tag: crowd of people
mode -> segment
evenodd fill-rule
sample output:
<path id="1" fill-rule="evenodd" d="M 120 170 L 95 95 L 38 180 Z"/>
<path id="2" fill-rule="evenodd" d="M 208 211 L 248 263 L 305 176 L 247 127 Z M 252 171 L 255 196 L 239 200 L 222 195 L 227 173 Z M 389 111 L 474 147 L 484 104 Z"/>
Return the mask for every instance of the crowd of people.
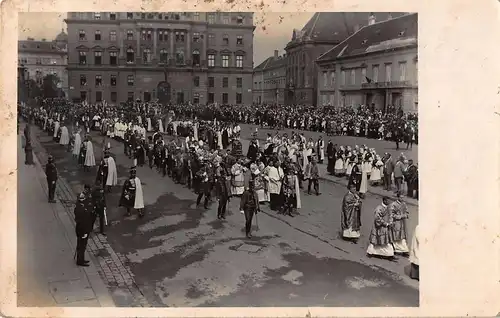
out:
<path id="1" fill-rule="evenodd" d="M 86 172 L 97 165 L 96 183 L 104 193 L 117 185 L 116 164 L 109 151 L 110 145 L 105 138 L 113 138 L 123 143 L 124 154 L 133 159 L 135 164 L 130 173 L 130 177 L 123 186 L 120 205 L 126 208 L 128 216 L 134 208 L 141 217 L 145 215 L 141 184 L 134 166 L 145 166 L 173 179 L 175 183 L 184 184 L 197 195 L 196 204 L 208 209 L 214 196 L 218 201 L 217 218 L 225 220 L 228 202 L 233 198 L 240 197 L 240 208 L 246 219 L 246 236 L 251 237 L 252 217 L 267 202 L 271 210 L 292 217 L 300 211 L 302 190 L 308 194 L 322 195 L 319 188 L 320 169 L 317 164 L 326 161 L 328 173 L 347 178 L 349 193 L 344 199 L 342 216 L 343 238 L 354 239 L 360 235 L 354 211 L 358 211 L 369 184 L 382 184 L 390 190 L 394 180 L 398 200 L 389 208 L 376 212 L 375 224 L 370 239 L 369 255 L 391 256 L 394 252 L 407 253 L 405 228 L 393 220 L 405 220 L 405 206 L 399 198 L 403 195 L 403 180 L 407 182 L 408 196 L 418 197 L 418 171 L 416 166 L 402 154 L 395 161 L 390 154 L 378 155 L 375 149 L 363 145 L 341 146 L 323 140 L 321 135 L 318 140 L 307 139 L 302 132 L 268 134 L 264 144 L 255 133 L 245 154 L 242 148 L 239 123 L 249 123 L 276 128 L 286 127 L 337 134 L 384 138 L 399 137 L 410 131 L 408 146 L 417 141 L 416 117 L 397 113 L 387 115 L 361 108 L 356 111 L 315 109 L 297 106 L 286 110 L 270 106 L 244 107 L 173 105 L 163 106 L 157 103 L 136 102 L 115 106 L 104 104 L 75 104 L 61 99 L 41 100 L 39 107 L 19 106 L 20 113 L 29 122 L 33 122 L 71 152 Z M 101 161 L 96 164 L 91 131 L 97 131 L 103 136 L 101 146 L 103 153 Z M 391 221 L 380 222 L 389 212 Z M 377 228 L 381 223 L 389 230 L 385 232 Z M 388 251 L 385 242 L 394 248 Z"/>

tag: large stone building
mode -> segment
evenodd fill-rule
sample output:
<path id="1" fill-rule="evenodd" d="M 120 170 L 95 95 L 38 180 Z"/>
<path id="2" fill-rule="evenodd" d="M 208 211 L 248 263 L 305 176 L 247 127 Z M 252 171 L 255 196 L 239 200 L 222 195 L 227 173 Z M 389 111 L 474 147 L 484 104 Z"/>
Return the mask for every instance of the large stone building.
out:
<path id="1" fill-rule="evenodd" d="M 89 12 L 79 13 L 71 12 L 67 16 L 68 36 L 70 97 L 76 99 L 85 99 L 91 102 L 104 100 L 110 103 L 115 103 L 138 99 L 146 101 L 157 98 L 163 103 L 183 103 L 188 102 L 203 104 L 215 102 L 225 104 L 252 103 L 253 38 L 253 13 L 195 12 L 147 13 L 129 12 Z"/>
<path id="2" fill-rule="evenodd" d="M 275 50 L 274 55 L 268 58 L 260 64 L 254 69 L 253 80 L 253 99 L 254 103 L 274 103 L 283 104 L 285 96 L 286 76 L 286 55 L 281 56 L 278 54 L 279 50 Z"/>
<path id="3" fill-rule="evenodd" d="M 19 69 L 22 69 L 24 73 L 23 76 L 25 80 L 33 79 L 41 87 L 43 79 L 46 75 L 53 74 L 59 78 L 60 82 L 58 85 L 67 96 L 68 94 L 68 76 L 66 68 L 68 63 L 67 56 L 67 35 L 62 31 L 52 42 L 45 39 L 38 41 L 32 38 L 18 41 L 18 61 Z"/>
<path id="4" fill-rule="evenodd" d="M 317 106 L 317 92 L 318 80 L 317 75 L 318 71 L 315 61 L 318 57 L 353 34 L 361 28 L 369 23 L 370 12 L 320 12 L 315 14 L 301 30 L 294 30 L 291 40 L 285 48 L 287 55 L 287 66 L 285 103 L 289 104 L 293 104 L 297 103 Z M 378 12 L 373 14 L 378 21 L 385 20 L 402 15 L 403 13 Z"/>
<path id="5" fill-rule="evenodd" d="M 402 107 L 404 111 L 416 112 L 418 108 L 418 29 L 417 14 L 409 14 L 389 20 L 377 22 L 373 16 L 369 25 L 362 28 L 353 35 L 318 58 L 317 62 L 318 68 L 318 100 L 320 105 L 341 107 L 348 106 L 366 105 L 372 108 L 384 110 L 389 106 Z"/>

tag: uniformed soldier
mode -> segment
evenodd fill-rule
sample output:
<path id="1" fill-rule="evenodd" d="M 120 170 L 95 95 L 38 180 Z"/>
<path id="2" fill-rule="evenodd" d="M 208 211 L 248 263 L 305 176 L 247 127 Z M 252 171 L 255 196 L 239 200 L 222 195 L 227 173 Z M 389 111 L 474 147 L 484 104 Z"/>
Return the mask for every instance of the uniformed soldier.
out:
<path id="1" fill-rule="evenodd" d="M 76 257 L 76 264 L 79 266 L 83 266 L 87 267 L 89 262 L 85 260 L 85 252 L 87 244 L 89 234 L 92 229 L 92 217 L 93 205 L 90 185 L 84 185 L 84 191 L 78 195 L 78 197 L 75 208 L 74 212 L 75 216 L 76 227 L 75 229 L 77 238 Z"/>
<path id="2" fill-rule="evenodd" d="M 240 206 L 240 210 L 245 216 L 245 230 L 247 238 L 251 238 L 251 229 L 252 221 L 254 214 L 260 211 L 258 196 L 254 189 L 254 184 L 253 180 L 249 182 L 249 187 L 244 192 L 241 197 Z"/>
<path id="3" fill-rule="evenodd" d="M 99 183 L 95 188 L 92 195 L 93 203 L 94 207 L 92 215 L 93 216 L 92 221 L 92 229 L 98 217 L 99 219 L 99 228 L 101 235 L 105 235 L 104 229 L 107 224 L 107 218 L 105 217 L 106 209 L 106 200 L 104 192 L 104 189 Z"/>
<path id="4" fill-rule="evenodd" d="M 218 219 L 225 219 L 225 216 L 230 194 L 230 189 L 227 182 L 228 177 L 226 169 L 223 167 L 223 163 L 216 162 L 215 185 L 215 190 L 218 202 L 218 213 L 217 215 Z"/>
<path id="5" fill-rule="evenodd" d="M 144 204 L 142 190 L 142 186 L 140 182 L 140 179 L 136 177 L 136 168 L 135 166 L 130 169 L 130 177 L 124 183 L 119 205 L 125 207 L 127 210 L 127 216 L 131 215 L 131 209 L 137 209 L 139 213 L 139 217 L 144 217 Z"/>
<path id="6" fill-rule="evenodd" d="M 51 203 L 55 203 L 56 201 L 54 198 L 55 194 L 56 184 L 58 178 L 58 174 L 57 169 L 54 162 L 54 158 L 51 156 L 49 156 L 45 171 L 47 180 L 48 190 L 48 202 Z"/>
<path id="7" fill-rule="evenodd" d="M 108 166 L 107 161 L 103 158 L 99 164 L 97 173 L 96 180 L 95 184 L 100 186 L 104 189 L 105 188 L 108 174 Z"/>

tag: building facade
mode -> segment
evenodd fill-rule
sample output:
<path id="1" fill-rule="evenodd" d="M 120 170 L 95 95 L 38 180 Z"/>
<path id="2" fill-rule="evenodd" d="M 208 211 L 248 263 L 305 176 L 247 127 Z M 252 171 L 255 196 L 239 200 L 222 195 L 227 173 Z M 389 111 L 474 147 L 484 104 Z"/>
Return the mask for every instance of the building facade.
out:
<path id="1" fill-rule="evenodd" d="M 315 14 L 301 30 L 294 30 L 290 41 L 285 48 L 287 54 L 286 85 L 285 100 L 286 104 L 303 104 L 317 106 L 318 70 L 315 60 L 321 55 L 353 34 L 361 28 L 369 23 L 370 13 L 362 12 L 320 12 Z M 403 13 L 378 12 L 371 15 L 380 20 L 385 20 L 402 15 Z"/>
<path id="2" fill-rule="evenodd" d="M 317 98 L 319 105 L 340 107 L 365 105 L 374 109 L 385 111 L 389 105 L 399 107 L 408 112 L 418 112 L 418 23 L 417 14 L 409 14 L 396 18 L 380 22 L 373 21 L 370 25 L 364 27 L 347 39 L 318 58 L 316 62 L 318 66 L 318 93 Z"/>
<path id="3" fill-rule="evenodd" d="M 286 76 L 286 54 L 282 56 L 278 55 L 278 50 L 275 50 L 274 55 L 268 58 L 254 69 L 253 79 L 253 102 L 258 104 L 267 103 L 271 103 L 284 104 L 285 98 Z"/>
<path id="4" fill-rule="evenodd" d="M 163 103 L 185 103 L 204 104 L 216 102 L 222 104 L 252 103 L 253 35 L 253 13 L 197 12 L 144 13 L 132 12 L 71 12 L 67 18 L 69 63 L 68 67 L 71 98 L 96 102 L 104 100 L 109 103 L 118 103 L 138 99 L 146 101 L 158 99 Z"/>
<path id="5" fill-rule="evenodd" d="M 31 37 L 26 40 L 18 41 L 18 65 L 24 72 L 23 76 L 25 81 L 33 79 L 40 86 L 42 85 L 44 76 L 51 74 L 56 75 L 59 79 L 59 86 L 67 96 L 69 91 L 67 67 L 68 63 L 67 52 L 67 35 L 63 31 L 52 41 L 48 41 L 44 39 L 37 41 Z"/>

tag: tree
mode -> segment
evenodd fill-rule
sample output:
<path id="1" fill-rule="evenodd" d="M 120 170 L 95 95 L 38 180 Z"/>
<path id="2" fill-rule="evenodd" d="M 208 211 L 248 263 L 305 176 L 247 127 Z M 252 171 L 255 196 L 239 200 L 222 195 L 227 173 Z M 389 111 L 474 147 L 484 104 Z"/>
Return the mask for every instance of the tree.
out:
<path id="1" fill-rule="evenodd" d="M 31 79 L 30 79 L 27 81 L 28 93 L 29 98 L 34 99 L 34 98 L 42 96 L 42 91 L 38 85 L 37 84 L 35 80 Z"/>
<path id="2" fill-rule="evenodd" d="M 48 74 L 43 78 L 42 87 L 43 97 L 46 98 L 53 98 L 61 96 L 61 89 L 57 87 L 57 85 L 60 81 L 60 80 L 57 75 L 53 74 Z"/>

